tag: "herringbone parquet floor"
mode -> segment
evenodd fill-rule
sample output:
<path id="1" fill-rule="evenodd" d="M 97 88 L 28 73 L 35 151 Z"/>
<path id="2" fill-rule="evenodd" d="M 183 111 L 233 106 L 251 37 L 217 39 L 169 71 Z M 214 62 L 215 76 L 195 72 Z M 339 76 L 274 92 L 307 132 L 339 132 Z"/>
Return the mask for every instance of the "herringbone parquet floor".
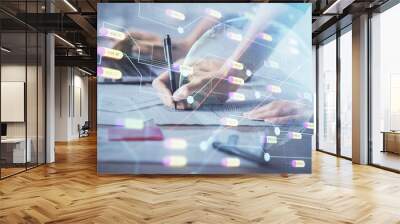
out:
<path id="1" fill-rule="evenodd" d="M 57 163 L 40 167 L 7 179 L 0 181 L 0 223 L 173 223 L 305 223 L 400 223 L 400 175 L 371 167 L 354 165 L 348 161 L 318 152 L 314 153 L 313 175 L 292 175 L 287 178 L 276 175 L 199 176 L 96 176 L 96 142 L 94 136 L 80 141 L 57 145 Z"/>

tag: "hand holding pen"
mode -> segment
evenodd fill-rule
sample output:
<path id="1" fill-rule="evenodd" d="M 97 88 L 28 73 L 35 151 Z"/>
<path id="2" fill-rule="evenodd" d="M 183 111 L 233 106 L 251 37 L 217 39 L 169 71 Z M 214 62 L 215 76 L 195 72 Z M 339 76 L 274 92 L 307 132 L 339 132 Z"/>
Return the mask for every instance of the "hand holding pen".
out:
<path id="1" fill-rule="evenodd" d="M 176 91 L 179 81 L 179 76 L 180 74 L 178 72 L 174 71 L 173 65 L 172 48 L 171 39 L 169 35 L 168 34 L 164 40 L 164 52 L 165 60 L 167 64 L 168 74 L 169 76 L 170 92 L 173 93 Z M 174 101 L 174 106 L 176 110 L 176 104 Z"/>
<path id="2" fill-rule="evenodd" d="M 172 45 L 171 40 L 169 35 L 167 35 L 163 42 L 164 46 L 164 53 L 165 59 L 167 66 L 167 71 L 161 74 L 153 81 L 152 85 L 158 92 L 160 98 L 166 106 L 170 107 L 174 107 L 176 109 L 185 109 L 184 104 L 181 104 L 174 101 L 172 95 L 178 88 L 179 82 L 179 76 L 180 76 L 179 72 L 174 71 L 173 64 L 172 49 Z"/>

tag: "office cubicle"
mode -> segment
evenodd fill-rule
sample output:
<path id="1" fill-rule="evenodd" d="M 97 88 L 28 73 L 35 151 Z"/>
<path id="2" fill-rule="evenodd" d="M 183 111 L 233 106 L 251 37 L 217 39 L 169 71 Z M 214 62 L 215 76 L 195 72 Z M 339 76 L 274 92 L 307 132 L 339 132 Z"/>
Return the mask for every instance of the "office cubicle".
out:
<path id="1" fill-rule="evenodd" d="M 12 27 L 7 23 L 0 23 L 0 43 L 1 47 L 0 66 L 0 88 L 1 92 L 0 103 L 0 118 L 2 129 L 2 134 L 0 148 L 0 179 L 4 178 L 37 166 L 45 162 L 45 62 L 45 35 L 26 24 L 18 20 L 4 11 L 0 11 L 0 16 L 2 20 L 12 21 Z M 16 5 L 6 1 L 0 3 L 1 9 L 14 7 L 21 16 L 25 15 L 24 12 L 33 13 L 41 11 L 41 6 L 43 2 L 39 1 L 31 2 L 20 2 Z"/>

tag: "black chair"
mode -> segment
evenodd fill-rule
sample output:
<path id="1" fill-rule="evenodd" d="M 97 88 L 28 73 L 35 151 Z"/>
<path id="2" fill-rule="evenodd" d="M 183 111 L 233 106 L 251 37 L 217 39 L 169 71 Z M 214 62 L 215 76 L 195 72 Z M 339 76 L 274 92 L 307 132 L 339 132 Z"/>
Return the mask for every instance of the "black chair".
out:
<path id="1" fill-rule="evenodd" d="M 80 125 L 78 125 L 79 134 L 79 138 L 83 137 L 87 137 L 89 134 L 90 124 L 89 126 L 89 121 L 85 121 L 85 122 L 80 128 Z"/>

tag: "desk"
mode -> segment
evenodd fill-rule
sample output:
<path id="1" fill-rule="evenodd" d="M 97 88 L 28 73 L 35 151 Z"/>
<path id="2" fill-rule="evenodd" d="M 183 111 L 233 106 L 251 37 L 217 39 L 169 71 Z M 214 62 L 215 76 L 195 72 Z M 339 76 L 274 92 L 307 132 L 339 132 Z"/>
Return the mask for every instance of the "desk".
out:
<path id="1" fill-rule="evenodd" d="M 16 164 L 20 163 L 31 162 L 31 145 L 32 143 L 30 138 L 24 139 L 26 138 L 8 138 L 4 139 L 1 139 L 2 150 L 1 154 L 4 159 L 5 157 L 6 163 L 12 163 Z M 25 152 L 25 141 L 26 139 L 28 143 Z"/>
<path id="2" fill-rule="evenodd" d="M 381 152 L 390 152 L 398 154 L 400 154 L 400 131 L 385 131 L 380 133 L 384 134 L 383 135 L 383 151 Z"/>
<path id="3" fill-rule="evenodd" d="M 241 159 L 239 167 L 227 167 L 222 165 L 221 162 L 224 158 L 235 157 L 221 152 L 215 149 L 209 144 L 204 149 L 199 145 L 205 142 L 218 128 L 218 126 L 189 126 L 181 127 L 170 125 L 160 126 L 164 135 L 164 139 L 182 136 L 187 140 L 187 148 L 182 150 L 165 148 L 163 141 L 109 141 L 107 137 L 107 130 L 112 127 L 104 125 L 99 125 L 97 135 L 98 152 L 97 156 L 98 162 L 97 167 L 99 174 L 212 174 L 269 173 L 300 173 L 311 172 L 311 135 L 304 134 L 302 140 L 292 140 L 269 151 L 271 156 L 275 156 L 267 166 L 261 166 L 253 162 Z M 248 151 L 256 155 L 261 155 L 262 151 L 262 145 L 259 137 L 264 135 L 264 128 L 246 127 L 237 127 L 235 128 L 229 128 L 214 136 L 215 141 L 227 142 L 228 136 L 232 134 L 239 134 L 239 140 L 238 145 L 245 146 Z M 187 165 L 183 167 L 168 167 L 163 164 L 163 158 L 167 157 L 172 155 L 183 156 L 187 159 Z M 292 168 L 291 163 L 293 159 L 300 159 L 305 161 L 305 167 L 301 168 Z"/>
<path id="4" fill-rule="evenodd" d="M 147 113 L 132 113 L 133 108 L 128 108 L 126 113 L 120 105 L 121 111 L 109 111 L 117 108 L 117 105 L 105 107 L 102 95 L 108 98 L 120 90 L 121 94 L 116 94 L 114 103 L 121 99 L 122 93 L 136 93 L 135 97 L 142 98 L 137 96 L 140 92 L 135 90 L 134 86 L 125 85 L 111 86 L 102 84 L 98 86 L 99 90 L 99 112 L 97 139 L 97 169 L 100 174 L 228 174 L 251 173 L 304 173 L 311 172 L 311 144 L 312 130 L 297 126 L 289 127 L 281 127 L 280 132 L 277 137 L 278 144 L 268 149 L 271 156 L 271 160 L 268 165 L 262 166 L 258 164 L 244 159 L 240 159 L 240 166 L 234 167 L 224 166 L 222 161 L 227 158 L 236 157 L 214 149 L 211 145 L 214 141 L 227 142 L 229 136 L 234 134 L 239 136 L 238 145 L 255 155 L 262 155 L 263 147 L 261 138 L 265 137 L 266 131 L 271 135 L 275 135 L 274 126 L 268 126 L 264 123 L 260 126 L 253 126 L 223 127 L 219 133 L 220 125 L 212 125 L 209 121 L 207 125 L 195 125 L 188 123 L 184 125 L 168 124 L 159 120 L 164 139 L 179 138 L 185 140 L 187 145 L 184 149 L 173 149 L 166 147 L 164 141 L 110 141 L 108 137 L 108 131 L 119 126 L 100 123 L 107 117 L 111 120 L 123 117 L 129 113 L 129 117 L 136 118 L 144 117 Z M 164 159 L 171 156 L 184 157 L 187 161 L 186 165 L 179 167 L 172 167 L 164 164 Z M 288 139 L 288 131 L 304 133 L 301 139 Z M 292 160 L 304 160 L 305 167 L 292 168 Z M 152 89 L 146 90 L 142 87 L 142 93 L 148 93 Z"/>

